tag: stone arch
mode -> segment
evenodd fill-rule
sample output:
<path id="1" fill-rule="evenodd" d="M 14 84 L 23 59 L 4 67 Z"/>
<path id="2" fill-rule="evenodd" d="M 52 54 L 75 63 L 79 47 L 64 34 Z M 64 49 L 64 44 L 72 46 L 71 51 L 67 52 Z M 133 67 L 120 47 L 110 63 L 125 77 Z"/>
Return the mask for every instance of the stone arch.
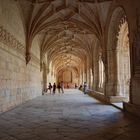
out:
<path id="1" fill-rule="evenodd" d="M 124 96 L 126 99 L 126 101 L 129 101 L 129 93 L 130 77 L 130 52 L 129 45 L 128 28 L 128 24 L 126 20 L 120 27 L 119 34 L 118 34 L 117 51 L 117 83 L 118 81 L 117 86 L 117 94 L 121 96 Z"/>
<path id="2" fill-rule="evenodd" d="M 64 68 L 58 71 L 57 79 L 57 83 L 63 81 L 64 83 L 64 87 L 67 88 L 74 88 L 75 83 L 77 85 L 79 85 L 79 73 L 77 68 L 73 67 L 67 67 L 69 68 Z"/>
<path id="3" fill-rule="evenodd" d="M 125 44 L 124 40 L 127 39 L 128 45 L 129 43 L 128 35 L 129 31 L 127 17 L 125 11 L 122 7 L 119 6 L 113 11 L 110 22 L 109 26 L 108 35 L 107 51 L 108 61 L 108 78 L 107 89 L 108 95 L 119 96 L 125 96 L 122 94 L 120 94 L 119 88 L 119 77 L 123 75 L 122 74 L 120 74 L 124 72 L 119 68 L 125 65 L 119 65 L 120 61 L 118 61 L 118 57 L 121 52 L 121 50 L 124 50 Z M 130 57 L 129 46 L 128 48 L 128 53 L 129 55 L 128 60 L 130 65 Z M 124 57 L 121 57 L 121 59 L 124 59 Z M 128 72 L 129 74 L 131 73 L 129 72 Z M 121 46 L 120 44 L 121 42 Z M 124 35 L 121 35 L 122 34 Z M 129 69 L 130 71 L 130 68 Z M 129 93 L 129 90 L 128 91 Z M 121 99 L 122 101 L 122 98 Z"/>
<path id="4" fill-rule="evenodd" d="M 104 72 L 104 65 L 101 57 L 102 55 L 100 51 L 99 53 L 99 59 L 98 57 L 99 60 L 98 61 L 99 65 L 98 63 L 99 71 L 99 84 L 98 82 L 99 89 L 103 89 L 104 85 L 104 75 L 105 77 Z"/>
<path id="5" fill-rule="evenodd" d="M 122 24 L 127 20 L 125 10 L 121 7 L 117 7 L 113 12 L 111 18 L 109 26 L 108 37 L 108 49 L 117 49 L 115 48 L 118 40 L 118 35 L 120 28 L 121 24 Z M 112 36 L 113 38 L 110 37 Z"/>

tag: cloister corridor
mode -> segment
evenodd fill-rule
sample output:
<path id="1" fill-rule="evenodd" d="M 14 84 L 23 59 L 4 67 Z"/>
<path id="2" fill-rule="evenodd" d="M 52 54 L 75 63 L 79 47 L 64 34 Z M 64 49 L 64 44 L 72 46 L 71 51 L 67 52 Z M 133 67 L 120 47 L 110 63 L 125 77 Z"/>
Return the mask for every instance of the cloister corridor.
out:
<path id="1" fill-rule="evenodd" d="M 0 0 L 0 140 L 140 140 L 140 0 Z"/>
<path id="2" fill-rule="evenodd" d="M 139 140 L 140 121 L 136 118 L 124 113 L 110 105 L 102 103 L 82 92 L 76 89 L 67 89 L 63 94 L 57 93 L 54 95 L 47 94 L 36 98 L 25 103 L 19 106 L 14 109 L 4 113 L 0 115 L 0 140 L 86 140 Z"/>

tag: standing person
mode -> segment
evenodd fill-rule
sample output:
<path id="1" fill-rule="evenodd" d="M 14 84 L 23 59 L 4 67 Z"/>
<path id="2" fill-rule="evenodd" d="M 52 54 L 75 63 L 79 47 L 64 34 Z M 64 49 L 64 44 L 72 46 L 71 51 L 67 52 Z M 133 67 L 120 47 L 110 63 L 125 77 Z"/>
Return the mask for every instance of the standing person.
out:
<path id="1" fill-rule="evenodd" d="M 75 89 L 77 89 L 77 87 L 78 87 L 76 83 L 75 84 Z"/>
<path id="2" fill-rule="evenodd" d="M 51 83 L 49 83 L 48 90 L 50 90 L 50 95 L 51 93 L 52 87 Z"/>
<path id="3" fill-rule="evenodd" d="M 79 90 L 82 90 L 82 83 L 79 87 Z"/>
<path id="4" fill-rule="evenodd" d="M 57 86 L 58 90 L 59 94 L 60 92 L 61 86 L 60 81 Z"/>
<path id="5" fill-rule="evenodd" d="M 62 80 L 61 82 L 61 90 L 63 94 L 64 92 L 64 84 Z"/>
<path id="6" fill-rule="evenodd" d="M 69 90 L 69 84 L 67 82 L 67 87 Z"/>
<path id="7" fill-rule="evenodd" d="M 56 84 L 54 82 L 53 87 L 53 94 L 55 94 L 56 88 Z"/>
<path id="8" fill-rule="evenodd" d="M 88 83 L 84 82 L 83 89 L 84 94 L 86 94 L 87 88 L 87 84 Z"/>

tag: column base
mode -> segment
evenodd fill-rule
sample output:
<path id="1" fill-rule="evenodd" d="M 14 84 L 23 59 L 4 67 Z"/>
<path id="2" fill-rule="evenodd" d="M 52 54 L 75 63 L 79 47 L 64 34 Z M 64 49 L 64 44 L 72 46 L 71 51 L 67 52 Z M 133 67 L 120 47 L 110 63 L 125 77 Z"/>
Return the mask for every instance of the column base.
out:
<path id="1" fill-rule="evenodd" d="M 99 100 L 107 103 L 108 102 L 104 94 L 100 92 L 94 91 L 90 91 L 88 92 L 90 96 L 92 96 L 97 99 Z"/>
<path id="2" fill-rule="evenodd" d="M 99 100 L 109 103 L 118 103 L 126 101 L 127 103 L 127 98 L 120 96 L 108 96 L 108 97 L 103 94 L 103 93 L 95 91 L 89 91 L 89 94 L 94 97 L 98 99 Z"/>
<path id="3" fill-rule="evenodd" d="M 108 99 L 109 102 L 112 103 L 116 103 L 123 102 L 129 100 L 125 97 L 119 96 L 109 96 Z"/>
<path id="4" fill-rule="evenodd" d="M 125 112 L 126 111 L 136 116 L 140 117 L 140 105 L 137 105 L 129 103 L 123 102 L 123 107 Z"/>

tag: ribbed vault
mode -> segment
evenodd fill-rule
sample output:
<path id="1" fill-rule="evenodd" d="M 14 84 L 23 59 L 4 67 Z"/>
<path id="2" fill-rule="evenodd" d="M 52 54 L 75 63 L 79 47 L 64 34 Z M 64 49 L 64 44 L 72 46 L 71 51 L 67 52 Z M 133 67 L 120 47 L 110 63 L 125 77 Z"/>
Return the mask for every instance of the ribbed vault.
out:
<path id="1" fill-rule="evenodd" d="M 107 14 L 105 15 L 101 8 L 103 4 L 108 5 L 107 8 L 108 8 L 111 2 L 110 0 L 23 0 L 17 0 L 22 10 L 22 15 L 24 20 L 26 39 L 26 63 L 30 62 L 31 56 L 31 50 L 33 39 L 38 36 L 40 43 L 40 56 L 41 70 L 44 62 L 49 66 L 51 62 L 56 74 L 69 68 L 72 69 L 78 73 L 81 71 L 81 66 L 84 71 L 86 66 L 93 67 L 93 61 L 94 47 L 97 41 L 101 49 L 99 50 L 104 51 L 103 46 L 104 41 L 105 19 Z"/>

